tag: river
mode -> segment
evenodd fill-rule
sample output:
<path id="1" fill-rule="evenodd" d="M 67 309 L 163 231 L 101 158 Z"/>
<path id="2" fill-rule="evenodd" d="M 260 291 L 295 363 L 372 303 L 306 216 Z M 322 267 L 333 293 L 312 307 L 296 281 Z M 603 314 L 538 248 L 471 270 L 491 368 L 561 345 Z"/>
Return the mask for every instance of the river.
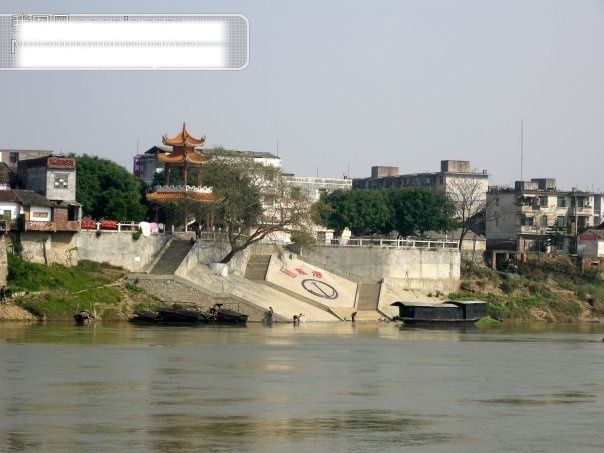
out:
<path id="1" fill-rule="evenodd" d="M 508 325 L 460 330 L 437 330 L 400 327 L 393 324 L 307 323 L 299 326 L 250 324 L 246 327 L 165 327 L 99 323 L 87 326 L 56 323 L 42 324 L 7 322 L 0 324 L 0 448 L 7 452 L 66 451 L 138 452 L 235 451 L 268 452 L 386 452 L 394 451 L 457 452 L 601 452 L 603 447 L 602 423 L 604 411 L 604 324 L 565 325 L 547 324 Z"/>

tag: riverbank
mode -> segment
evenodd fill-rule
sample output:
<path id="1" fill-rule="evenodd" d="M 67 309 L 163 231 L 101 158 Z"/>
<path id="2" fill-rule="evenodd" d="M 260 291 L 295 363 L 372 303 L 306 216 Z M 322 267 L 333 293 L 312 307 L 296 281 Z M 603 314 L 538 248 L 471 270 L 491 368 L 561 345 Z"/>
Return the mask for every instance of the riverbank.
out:
<path id="1" fill-rule="evenodd" d="M 468 261 L 462 262 L 462 279 L 459 291 L 444 295 L 444 299 L 465 300 L 484 300 L 489 302 L 489 313 L 492 318 L 501 321 L 592 322 L 604 317 L 604 282 L 595 275 L 579 272 L 567 256 L 546 256 L 541 255 L 519 265 L 517 272 L 500 272 L 478 266 Z M 124 280 L 127 274 L 125 270 L 104 264 L 86 261 L 73 268 L 56 265 L 48 267 L 25 262 L 9 254 L 9 287 L 13 294 L 22 294 L 0 302 L 0 320 L 72 320 L 75 312 L 85 309 L 96 312 L 99 318 L 106 320 L 127 320 L 135 308 L 152 309 L 163 304 L 159 298 Z M 433 296 L 426 293 L 424 300 L 431 300 Z"/>
<path id="2" fill-rule="evenodd" d="M 0 302 L 0 320 L 73 320 L 73 314 L 80 310 L 96 312 L 100 319 L 115 320 L 126 320 L 137 306 L 150 306 L 162 303 L 157 298 L 125 282 L 124 278 L 128 273 L 122 269 L 105 264 L 86 261 L 82 261 L 75 267 L 67 267 L 60 265 L 45 266 L 27 262 L 9 253 L 9 269 L 8 284 L 9 294 L 14 295 Z"/>
<path id="3" fill-rule="evenodd" d="M 489 313 L 492 318 L 499 320 L 565 322 L 597 321 L 604 316 L 604 282 L 597 272 L 584 272 L 578 269 L 567 255 L 542 255 L 528 256 L 526 263 L 519 263 L 514 272 L 502 272 L 478 266 L 470 261 L 462 262 L 460 291 L 448 295 L 450 299 L 458 300 L 479 299 L 489 302 Z"/>

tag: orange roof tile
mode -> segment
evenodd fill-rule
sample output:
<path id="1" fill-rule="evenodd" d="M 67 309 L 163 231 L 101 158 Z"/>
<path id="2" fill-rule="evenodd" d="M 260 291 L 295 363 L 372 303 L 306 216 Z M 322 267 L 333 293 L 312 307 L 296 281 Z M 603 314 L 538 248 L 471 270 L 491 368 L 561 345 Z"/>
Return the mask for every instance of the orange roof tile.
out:
<path id="1" fill-rule="evenodd" d="M 195 138 L 190 135 L 186 129 L 185 123 L 183 123 L 183 128 L 180 133 L 173 137 L 169 137 L 165 134 L 162 138 L 163 145 L 174 146 L 187 146 L 191 147 L 198 146 L 202 146 L 205 142 L 205 136 L 199 139 Z"/>
<path id="2" fill-rule="evenodd" d="M 220 201 L 222 198 L 212 193 L 204 192 L 161 192 L 157 192 L 147 193 L 146 196 L 147 200 L 152 201 L 170 201 L 181 200 L 185 198 L 196 201 L 205 202 Z"/>
<path id="3" fill-rule="evenodd" d="M 199 154 L 193 150 L 188 150 L 183 153 L 182 149 L 171 153 L 160 153 L 156 154 L 157 160 L 162 162 L 169 163 L 177 163 L 186 161 L 192 163 L 196 163 L 201 164 L 209 161 L 212 157 Z"/>

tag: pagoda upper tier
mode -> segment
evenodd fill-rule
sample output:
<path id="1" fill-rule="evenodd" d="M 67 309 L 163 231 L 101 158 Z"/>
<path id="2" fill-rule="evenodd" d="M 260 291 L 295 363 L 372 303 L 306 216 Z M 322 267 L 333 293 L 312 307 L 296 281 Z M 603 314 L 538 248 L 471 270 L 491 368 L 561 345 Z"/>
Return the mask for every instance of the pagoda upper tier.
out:
<path id="1" fill-rule="evenodd" d="M 159 153 L 156 155 L 158 161 L 173 164 L 177 164 L 186 162 L 200 164 L 204 163 L 210 160 L 209 156 L 202 155 L 195 150 L 195 147 L 203 146 L 205 142 L 205 136 L 201 138 L 196 138 L 190 135 L 186 128 L 186 124 L 183 123 L 182 131 L 174 137 L 169 137 L 165 134 L 162 138 L 162 143 L 167 146 L 171 146 L 174 150 L 170 153 Z"/>

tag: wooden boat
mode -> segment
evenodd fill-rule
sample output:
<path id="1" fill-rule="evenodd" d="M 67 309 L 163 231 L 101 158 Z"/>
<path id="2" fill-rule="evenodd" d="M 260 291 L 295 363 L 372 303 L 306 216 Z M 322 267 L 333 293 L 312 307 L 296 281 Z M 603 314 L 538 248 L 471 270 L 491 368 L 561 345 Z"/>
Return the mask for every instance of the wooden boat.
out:
<path id="1" fill-rule="evenodd" d="M 85 324 L 95 320 L 95 316 L 90 312 L 86 310 L 82 310 L 75 314 L 74 315 L 74 319 L 77 324 Z"/>
<path id="2" fill-rule="evenodd" d="M 219 324 L 246 324 L 248 317 L 248 315 L 240 313 L 236 311 L 228 309 L 222 308 L 223 304 L 217 303 L 209 310 L 208 322 L 213 322 Z"/>
<path id="3" fill-rule="evenodd" d="M 487 307 L 487 303 L 483 301 L 448 301 L 440 303 L 404 302 L 398 301 L 390 305 L 399 307 L 399 315 L 393 318 L 407 324 L 416 325 L 421 324 L 423 325 L 436 324 L 442 325 L 447 324 L 456 324 L 473 323 L 488 316 Z"/>
<path id="4" fill-rule="evenodd" d="M 135 310 L 133 316 L 128 319 L 129 322 L 146 324 L 151 323 L 155 323 L 155 324 L 159 322 L 159 316 L 157 312 L 150 311 L 146 310 Z"/>
<path id="5" fill-rule="evenodd" d="M 158 310 L 158 319 L 160 323 L 180 323 L 197 324 L 206 323 L 209 316 L 198 308 L 196 307 L 184 307 L 176 304 L 173 308 L 167 309 L 162 309 Z"/>

